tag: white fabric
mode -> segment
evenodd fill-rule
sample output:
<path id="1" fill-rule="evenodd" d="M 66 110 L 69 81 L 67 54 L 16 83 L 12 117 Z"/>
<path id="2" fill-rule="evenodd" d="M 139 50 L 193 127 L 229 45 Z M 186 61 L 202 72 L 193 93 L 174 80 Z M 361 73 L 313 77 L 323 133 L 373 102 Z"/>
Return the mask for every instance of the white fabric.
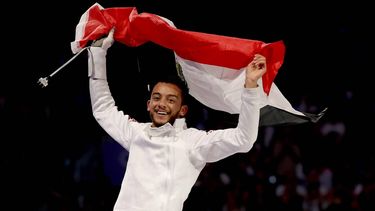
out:
<path id="1" fill-rule="evenodd" d="M 88 50 L 89 57 L 88 62 L 88 76 L 95 79 L 101 79 L 105 80 L 107 79 L 106 72 L 106 56 L 107 52 L 106 50 L 99 47 L 89 47 Z M 93 70 L 95 65 L 96 70 L 95 73 Z M 95 60 L 95 64 L 93 58 L 98 58 L 96 59 Z"/>
<path id="2" fill-rule="evenodd" d="M 191 95 L 203 104 L 213 109 L 227 112 L 233 114 L 237 114 L 240 112 L 241 102 L 241 96 L 244 85 L 245 77 L 245 73 L 244 68 L 238 70 L 212 65 L 203 64 L 184 59 L 175 54 L 176 62 L 180 65 L 184 78 L 188 84 L 189 90 Z M 260 108 L 269 105 L 284 110 L 293 114 L 305 116 L 302 112 L 295 110 L 289 102 L 283 95 L 278 88 L 273 82 L 268 96 L 262 90 L 261 94 Z M 259 87 L 263 90 L 261 78 L 258 82 Z"/>

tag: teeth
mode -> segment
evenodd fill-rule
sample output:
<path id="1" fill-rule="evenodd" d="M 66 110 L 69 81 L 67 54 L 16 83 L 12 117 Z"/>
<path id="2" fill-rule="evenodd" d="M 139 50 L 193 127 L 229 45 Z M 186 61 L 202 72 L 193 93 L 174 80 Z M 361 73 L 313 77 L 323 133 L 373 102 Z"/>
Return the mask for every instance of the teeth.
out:
<path id="1" fill-rule="evenodd" d="M 156 112 L 159 114 L 166 115 L 168 113 L 166 112 L 158 111 L 160 112 Z"/>

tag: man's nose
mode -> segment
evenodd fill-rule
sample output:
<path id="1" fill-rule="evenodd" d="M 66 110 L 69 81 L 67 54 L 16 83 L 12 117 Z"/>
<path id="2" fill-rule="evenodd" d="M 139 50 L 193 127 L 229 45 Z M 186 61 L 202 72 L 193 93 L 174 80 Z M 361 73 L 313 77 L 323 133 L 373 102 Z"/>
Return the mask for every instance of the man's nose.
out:
<path id="1" fill-rule="evenodd" d="M 162 108 L 166 107 L 166 100 L 164 99 L 162 99 L 158 101 L 158 106 L 162 107 Z"/>

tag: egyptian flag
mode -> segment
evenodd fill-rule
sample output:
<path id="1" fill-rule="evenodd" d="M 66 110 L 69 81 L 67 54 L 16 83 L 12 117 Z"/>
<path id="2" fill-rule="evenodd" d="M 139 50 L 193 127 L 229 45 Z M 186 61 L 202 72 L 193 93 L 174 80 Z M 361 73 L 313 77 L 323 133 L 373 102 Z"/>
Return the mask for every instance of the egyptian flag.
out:
<path id="1" fill-rule="evenodd" d="M 152 42 L 166 48 L 173 50 L 176 61 L 177 73 L 187 84 L 189 88 L 189 94 L 203 104 L 213 109 L 234 114 L 238 114 L 240 110 L 241 98 L 245 77 L 245 69 L 256 54 L 261 54 L 267 58 L 267 72 L 263 75 L 259 84 L 263 90 L 261 97 L 261 113 L 260 126 L 287 124 L 295 124 L 307 122 L 316 122 L 321 118 L 325 111 L 318 114 L 311 114 L 295 110 L 273 82 L 279 69 L 283 63 L 285 51 L 285 47 L 282 41 L 267 43 L 257 40 L 245 39 L 177 29 L 171 21 L 158 15 L 147 13 L 138 13 L 136 7 L 124 7 L 104 8 L 96 2 L 82 15 L 76 28 L 75 41 L 71 42 L 71 49 L 75 55 L 87 46 L 90 42 L 107 35 L 111 29 L 115 27 L 114 40 L 130 47 L 136 47 L 148 42 Z"/>

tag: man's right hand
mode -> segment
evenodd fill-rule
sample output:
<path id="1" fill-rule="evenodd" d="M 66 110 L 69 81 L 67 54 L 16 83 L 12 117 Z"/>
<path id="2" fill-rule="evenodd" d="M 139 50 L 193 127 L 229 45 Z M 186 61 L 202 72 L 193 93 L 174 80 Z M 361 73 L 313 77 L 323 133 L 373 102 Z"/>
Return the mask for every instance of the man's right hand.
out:
<path id="1" fill-rule="evenodd" d="M 113 33 L 114 35 L 115 28 L 112 28 L 109 33 L 108 36 L 94 41 L 91 46 L 94 47 L 100 47 L 104 49 L 104 50 L 108 50 L 108 48 L 110 48 L 114 42 Z"/>
<path id="2" fill-rule="evenodd" d="M 106 79 L 106 56 L 107 50 L 111 47 L 114 42 L 114 28 L 112 28 L 107 36 L 103 38 L 97 40 L 93 42 L 89 49 L 89 59 L 88 64 L 89 66 L 88 71 L 88 75 L 90 78 L 107 80 Z"/>

